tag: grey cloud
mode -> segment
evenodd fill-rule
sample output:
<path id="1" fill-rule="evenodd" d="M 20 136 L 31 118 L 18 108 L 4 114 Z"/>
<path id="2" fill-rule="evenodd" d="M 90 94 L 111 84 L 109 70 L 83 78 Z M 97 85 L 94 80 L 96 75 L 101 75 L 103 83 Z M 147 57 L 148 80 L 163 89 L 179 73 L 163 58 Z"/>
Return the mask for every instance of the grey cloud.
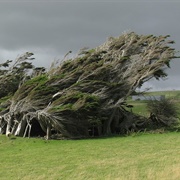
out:
<path id="1" fill-rule="evenodd" d="M 74 54 L 81 48 L 85 46 L 92 47 L 96 47 L 105 41 L 108 36 L 118 36 L 125 30 L 129 29 L 140 34 L 148 34 L 163 35 L 170 34 L 172 39 L 176 41 L 175 47 L 178 51 L 180 48 L 180 38 L 179 34 L 180 30 L 180 26 L 178 22 L 180 18 L 179 4 L 180 0 L 168 2 L 147 1 L 114 1 L 108 2 L 96 1 L 70 1 L 59 2 L 41 1 L 32 2 L 32 0 L 27 2 L 22 2 L 18 1 L 15 3 L 0 3 L 0 48 L 4 51 L 9 51 L 11 56 L 17 53 L 18 54 L 23 51 L 33 51 L 38 60 L 38 64 L 49 64 L 50 59 L 57 57 L 62 57 L 67 51 L 72 50 Z M 171 69 L 168 73 L 178 78 L 180 62 L 175 59 Z M 0 63 L 4 59 L 9 59 L 7 53 L 4 54 L 0 53 Z"/>
<path id="2" fill-rule="evenodd" d="M 82 41 L 88 42 L 89 39 L 91 45 L 92 38 L 97 42 L 104 41 L 105 37 L 112 35 L 119 35 L 123 30 L 130 29 L 139 31 L 141 33 L 151 33 L 153 28 L 153 33 L 159 29 L 156 26 L 162 21 L 162 17 L 159 17 L 160 21 L 157 20 L 160 13 L 155 4 L 127 3 L 31 3 L 33 4 L 25 3 L 19 3 L 17 4 L 8 4 L 6 8 L 0 9 L 2 20 L 0 21 L 1 25 L 1 32 L 0 37 L 3 41 L 3 46 L 7 48 L 16 48 L 19 46 L 54 46 L 54 48 L 60 46 L 66 48 L 72 43 L 78 46 L 78 43 Z M 168 23 L 164 23 L 164 25 L 170 23 L 165 15 L 165 18 Z M 171 9 L 171 13 L 173 15 L 174 9 Z M 8 10 L 3 13 L 3 9 L 8 9 Z M 162 28 L 160 33 L 165 33 Z M 165 8 L 161 5 L 162 11 Z M 169 30 L 165 25 L 165 29 Z M 176 8 L 175 4 L 173 8 Z M 168 18 L 172 19 L 172 16 Z M 173 17 L 177 19 L 179 17 Z"/>
<path id="3" fill-rule="evenodd" d="M 177 76 L 175 75 L 170 75 L 166 78 L 168 79 L 161 80 L 163 79 L 159 80 L 157 80 L 153 79 L 145 83 L 144 84 L 142 88 L 144 91 L 147 88 L 151 88 L 151 90 L 160 90 L 158 91 L 167 90 L 178 90 L 176 89 L 180 90 L 180 84 L 178 83 Z"/>

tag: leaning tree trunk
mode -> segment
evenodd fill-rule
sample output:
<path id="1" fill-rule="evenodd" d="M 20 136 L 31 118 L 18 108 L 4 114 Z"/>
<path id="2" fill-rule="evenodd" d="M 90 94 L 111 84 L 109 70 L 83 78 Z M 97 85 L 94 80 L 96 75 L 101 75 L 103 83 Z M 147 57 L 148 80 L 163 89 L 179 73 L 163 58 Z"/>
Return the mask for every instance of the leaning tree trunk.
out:
<path id="1" fill-rule="evenodd" d="M 8 113 L 4 115 L 4 120 L 5 120 L 7 124 L 6 129 L 6 136 L 10 136 L 8 135 L 12 133 L 11 132 L 13 121 L 10 113 Z"/>

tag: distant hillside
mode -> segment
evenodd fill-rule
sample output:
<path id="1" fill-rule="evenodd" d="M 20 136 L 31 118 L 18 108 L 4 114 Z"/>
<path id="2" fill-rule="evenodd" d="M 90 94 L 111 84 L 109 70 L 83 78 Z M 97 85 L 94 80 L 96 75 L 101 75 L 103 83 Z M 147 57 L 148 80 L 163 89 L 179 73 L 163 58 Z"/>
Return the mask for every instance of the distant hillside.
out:
<path id="1" fill-rule="evenodd" d="M 148 92 L 144 94 L 151 95 L 165 95 L 166 98 L 173 98 L 180 99 L 180 90 L 173 90 L 169 91 L 160 91 Z"/>
<path id="2" fill-rule="evenodd" d="M 160 91 L 148 92 L 144 93 L 144 96 L 155 96 L 164 95 L 166 99 L 170 99 L 175 102 L 179 110 L 180 113 L 180 103 L 179 105 L 180 99 L 180 90 L 173 90 L 171 91 Z M 133 112 L 138 114 L 140 115 L 147 116 L 148 118 L 149 114 L 146 107 L 147 103 L 147 101 L 135 101 L 131 99 L 131 97 L 128 98 L 128 103 L 134 106 L 132 109 Z M 180 118 L 180 115 L 179 116 Z"/>

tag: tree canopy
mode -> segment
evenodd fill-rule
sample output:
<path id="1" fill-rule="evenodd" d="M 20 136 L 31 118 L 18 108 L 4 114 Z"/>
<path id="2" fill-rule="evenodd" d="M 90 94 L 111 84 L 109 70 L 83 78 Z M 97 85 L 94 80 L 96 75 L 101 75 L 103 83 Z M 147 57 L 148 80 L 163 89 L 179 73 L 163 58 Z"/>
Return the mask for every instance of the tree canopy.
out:
<path id="1" fill-rule="evenodd" d="M 4 67 L 0 71 L 0 96 L 1 100 L 0 109 L 1 120 L 0 124 L 1 128 L 1 133 L 10 133 L 16 135 L 22 136 L 45 135 L 49 138 L 55 136 L 61 136 L 69 138 L 79 138 L 99 135 L 97 136 L 113 133 L 122 133 L 132 128 L 136 128 L 145 122 L 145 118 L 136 115 L 126 109 L 126 98 L 145 82 L 154 77 L 157 79 L 162 78 L 167 76 L 165 69 L 170 67 L 170 61 L 177 57 L 175 49 L 170 46 L 175 42 L 168 40 L 169 36 L 139 35 L 133 32 L 125 33 L 118 37 L 111 37 L 103 44 L 93 49 L 83 49 L 75 58 L 53 63 L 49 70 L 42 67 L 34 67 L 30 61 L 35 59 L 31 57 L 33 54 L 28 52 L 16 59 L 15 63 L 10 66 L 11 61 L 7 61 L 0 65 L 0 67 Z"/>

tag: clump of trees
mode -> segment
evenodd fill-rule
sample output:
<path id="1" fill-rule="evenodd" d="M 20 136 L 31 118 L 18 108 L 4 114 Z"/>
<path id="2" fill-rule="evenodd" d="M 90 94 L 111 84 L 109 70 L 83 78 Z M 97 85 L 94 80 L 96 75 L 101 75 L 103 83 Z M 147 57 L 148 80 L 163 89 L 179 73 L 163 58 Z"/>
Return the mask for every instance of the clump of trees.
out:
<path id="1" fill-rule="evenodd" d="M 0 109 L 0 133 L 9 133 L 20 136 L 31 136 L 40 135 L 48 138 L 62 136 L 68 138 L 80 138 L 98 135 L 99 136 L 114 133 L 125 133 L 131 129 L 137 129 L 144 125 L 146 118 L 138 116 L 127 110 L 126 98 L 145 82 L 154 77 L 158 79 L 166 76 L 164 69 L 169 66 L 170 61 L 176 57 L 175 50 L 170 46 L 174 41 L 167 40 L 168 36 L 139 35 L 133 32 L 129 32 L 115 38 L 111 37 L 103 44 L 93 49 L 88 49 L 81 51 L 77 57 L 60 62 L 53 63 L 49 70 L 42 67 L 34 67 L 30 61 L 35 58 L 30 57 L 34 54 L 28 52 L 18 58 L 12 66 L 10 61 L 0 65 L 6 68 L 1 70 L 0 89 L 1 100 Z"/>

